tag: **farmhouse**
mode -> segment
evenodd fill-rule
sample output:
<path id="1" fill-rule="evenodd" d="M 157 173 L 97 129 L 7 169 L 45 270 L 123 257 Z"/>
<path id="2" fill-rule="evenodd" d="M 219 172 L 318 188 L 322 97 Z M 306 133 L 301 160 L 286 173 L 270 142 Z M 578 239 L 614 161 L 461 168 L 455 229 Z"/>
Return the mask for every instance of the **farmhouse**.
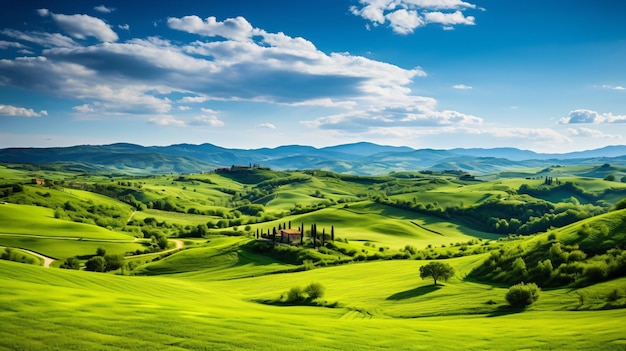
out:
<path id="1" fill-rule="evenodd" d="M 301 235 L 302 235 L 300 231 L 295 229 L 281 229 L 279 232 L 281 240 L 281 242 L 285 242 L 290 244 L 299 243 L 300 243 L 301 239 Z"/>
<path id="2" fill-rule="evenodd" d="M 45 184 L 45 180 L 44 179 L 34 178 L 32 180 L 33 185 L 34 184 L 39 185 L 43 185 Z"/>

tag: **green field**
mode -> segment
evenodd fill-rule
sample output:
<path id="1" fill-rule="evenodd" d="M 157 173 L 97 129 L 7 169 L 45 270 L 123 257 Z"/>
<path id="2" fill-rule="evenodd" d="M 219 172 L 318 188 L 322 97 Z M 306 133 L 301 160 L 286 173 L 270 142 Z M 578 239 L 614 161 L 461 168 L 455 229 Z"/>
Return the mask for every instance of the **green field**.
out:
<path id="1" fill-rule="evenodd" d="M 32 264 L 12 262 L 5 250 L 0 265 L 0 350 L 567 350 L 626 350 L 626 209 L 626 185 L 605 180 L 591 167 L 555 167 L 561 183 L 547 184 L 536 175 L 552 176 L 549 170 L 532 170 L 516 174 L 490 175 L 487 181 L 462 181 L 448 174 L 402 174 L 374 177 L 349 176 L 320 171 L 296 172 L 255 171 L 220 174 L 131 176 L 48 171 L 35 173 L 14 167 L 0 167 L 0 246 L 18 249 L 32 260 Z M 525 308 L 511 307 L 505 298 L 510 286 L 521 281 L 540 283 L 539 299 Z M 452 278 L 435 287 L 432 278 L 420 279 L 420 266 L 439 261 L 455 269 Z M 292 289 L 319 282 L 325 294 L 316 300 L 290 299 Z M 273 230 L 304 227 L 304 239 L 291 245 L 277 242 Z M 111 266 L 117 256 L 118 265 L 104 273 L 90 271 L 98 259 Z M 45 268 L 37 253 L 53 259 L 51 268 Z M 35 177 L 47 178 L 46 186 L 31 184 Z M 74 259 L 78 269 L 59 268 Z"/>

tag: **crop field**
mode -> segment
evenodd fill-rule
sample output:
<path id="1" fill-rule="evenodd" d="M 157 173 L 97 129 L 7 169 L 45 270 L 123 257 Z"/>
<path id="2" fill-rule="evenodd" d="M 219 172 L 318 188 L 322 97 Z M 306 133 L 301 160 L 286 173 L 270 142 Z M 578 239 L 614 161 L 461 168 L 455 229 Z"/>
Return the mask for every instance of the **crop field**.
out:
<path id="1" fill-rule="evenodd" d="M 561 183 L 547 184 L 541 176 L 553 176 L 547 169 L 488 176 L 488 180 L 463 181 L 448 174 L 401 173 L 375 177 L 348 176 L 321 171 L 293 172 L 258 170 L 190 175 L 114 175 L 38 170 L 13 166 L 0 167 L 0 247 L 0 287 L 0 350 L 447 350 L 624 350 L 626 346 L 626 209 L 626 185 L 577 173 L 594 171 L 589 167 L 558 168 Z M 538 284 L 538 298 L 521 307 L 506 299 L 513 286 L 521 282 Z M 421 270 L 436 263 L 449 267 L 451 273 L 434 284 L 433 275 L 421 275 Z M 291 243 L 280 239 L 288 227 L 299 234 Z M 38 176 L 47 181 L 42 186 L 31 183 Z M 46 269 L 39 254 L 53 261 Z"/>

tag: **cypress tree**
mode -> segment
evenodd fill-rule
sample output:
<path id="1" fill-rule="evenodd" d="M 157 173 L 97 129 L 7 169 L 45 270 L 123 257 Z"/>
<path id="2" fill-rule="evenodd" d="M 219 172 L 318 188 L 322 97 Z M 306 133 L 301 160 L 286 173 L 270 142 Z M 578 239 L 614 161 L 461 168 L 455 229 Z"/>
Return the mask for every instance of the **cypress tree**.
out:
<path id="1" fill-rule="evenodd" d="M 331 226 L 331 239 L 334 243 L 335 238 L 334 237 L 334 226 Z"/>

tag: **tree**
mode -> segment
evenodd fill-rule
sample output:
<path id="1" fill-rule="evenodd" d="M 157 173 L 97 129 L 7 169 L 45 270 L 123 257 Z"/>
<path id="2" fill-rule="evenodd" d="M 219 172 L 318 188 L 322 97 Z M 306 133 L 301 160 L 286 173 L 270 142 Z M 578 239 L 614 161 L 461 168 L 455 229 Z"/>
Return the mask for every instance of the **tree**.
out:
<path id="1" fill-rule="evenodd" d="M 124 265 L 124 255 L 106 255 L 104 256 L 106 268 L 104 269 L 107 271 L 116 270 L 120 268 Z"/>
<path id="2" fill-rule="evenodd" d="M 535 283 L 529 283 L 527 284 L 522 282 L 518 284 L 511 286 L 505 296 L 505 298 L 509 304 L 513 307 L 524 307 L 529 305 L 535 302 L 539 297 L 539 293 L 540 289 L 538 287 Z"/>
<path id="3" fill-rule="evenodd" d="M 324 296 L 325 288 L 319 283 L 314 282 L 305 287 L 304 292 L 308 297 L 311 300 L 315 300 Z"/>
<path id="4" fill-rule="evenodd" d="M 96 252 L 96 256 L 105 256 L 106 254 L 106 249 L 101 247 L 98 247 Z"/>
<path id="5" fill-rule="evenodd" d="M 432 262 L 428 264 L 420 267 L 420 276 L 422 279 L 433 278 L 435 287 L 437 285 L 437 281 L 440 280 L 446 281 L 454 275 L 454 270 L 449 264 L 438 262 Z"/>
<path id="6" fill-rule="evenodd" d="M 85 269 L 89 271 L 100 272 L 104 272 L 106 268 L 106 262 L 103 256 L 94 256 L 87 261 L 85 265 Z"/>
<path id="7" fill-rule="evenodd" d="M 73 257 L 68 257 L 70 258 L 66 258 L 66 259 L 60 267 L 60 268 L 71 269 L 77 270 L 80 269 L 80 262 L 77 258 Z"/>

